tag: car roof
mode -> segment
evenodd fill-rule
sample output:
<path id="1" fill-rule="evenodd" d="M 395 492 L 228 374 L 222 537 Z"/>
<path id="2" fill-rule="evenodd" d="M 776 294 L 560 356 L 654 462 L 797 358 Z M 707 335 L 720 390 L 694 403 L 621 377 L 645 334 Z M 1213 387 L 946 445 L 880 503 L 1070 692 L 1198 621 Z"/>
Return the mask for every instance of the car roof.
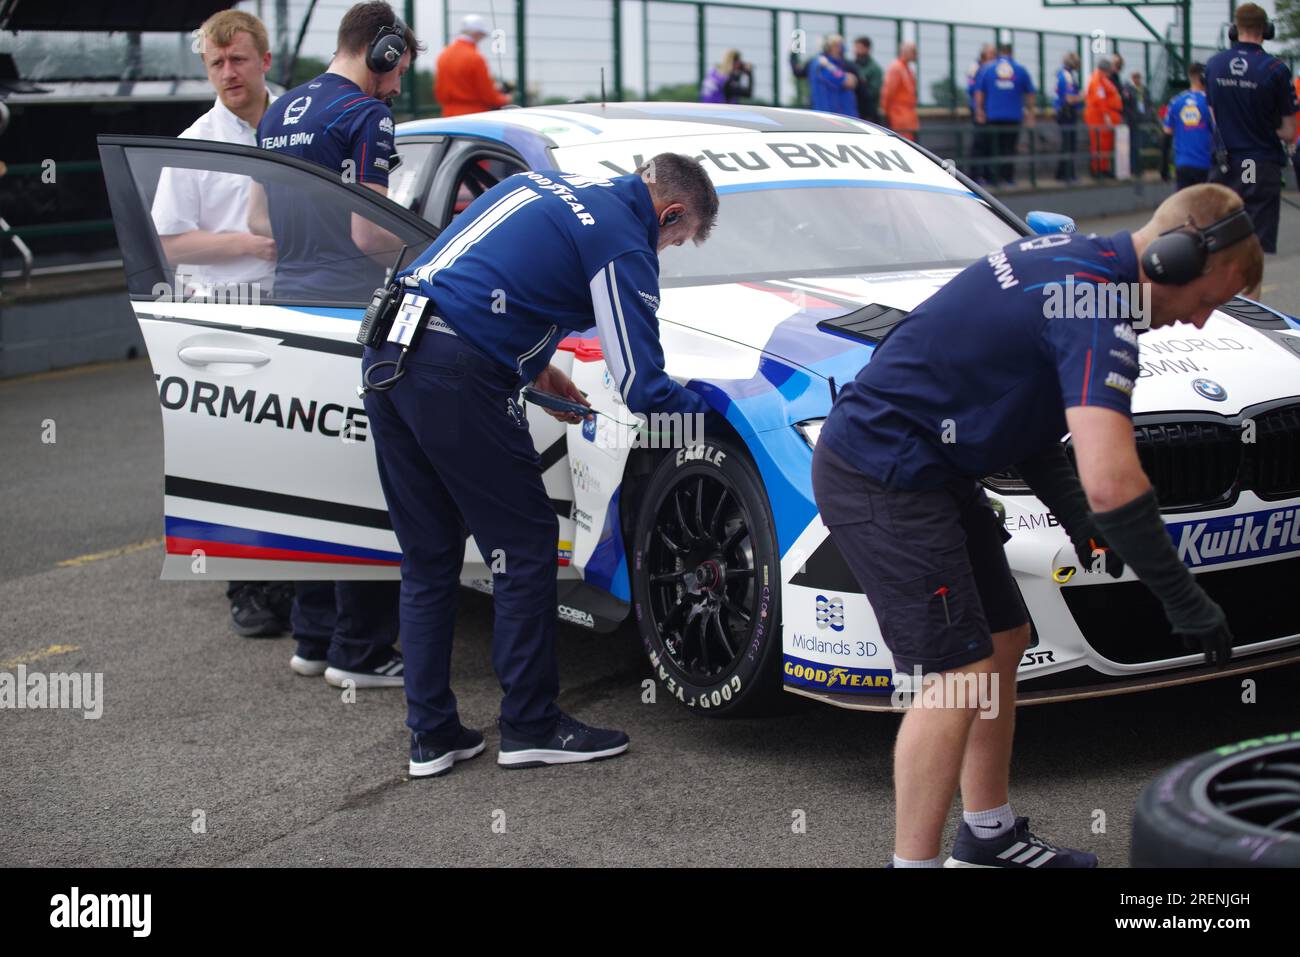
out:
<path id="1" fill-rule="evenodd" d="M 530 162 L 545 158 L 547 148 L 633 140 L 722 133 L 745 134 L 816 132 L 863 133 L 902 140 L 893 132 L 858 119 L 808 110 L 752 106 L 657 101 L 649 102 L 586 103 L 499 110 L 447 118 L 433 118 L 404 122 L 397 127 L 398 135 L 470 135 L 493 140 L 515 148 Z"/>

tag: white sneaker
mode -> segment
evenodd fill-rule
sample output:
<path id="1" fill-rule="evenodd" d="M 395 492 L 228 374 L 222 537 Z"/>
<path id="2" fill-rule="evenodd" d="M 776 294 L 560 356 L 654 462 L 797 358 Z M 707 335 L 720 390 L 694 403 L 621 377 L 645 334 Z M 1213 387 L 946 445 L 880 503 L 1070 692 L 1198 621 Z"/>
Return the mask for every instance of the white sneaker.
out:
<path id="1" fill-rule="evenodd" d="M 296 654 L 290 658 L 290 668 L 298 675 L 310 677 L 319 677 L 327 671 L 327 662 L 323 659 L 307 659 Z"/>

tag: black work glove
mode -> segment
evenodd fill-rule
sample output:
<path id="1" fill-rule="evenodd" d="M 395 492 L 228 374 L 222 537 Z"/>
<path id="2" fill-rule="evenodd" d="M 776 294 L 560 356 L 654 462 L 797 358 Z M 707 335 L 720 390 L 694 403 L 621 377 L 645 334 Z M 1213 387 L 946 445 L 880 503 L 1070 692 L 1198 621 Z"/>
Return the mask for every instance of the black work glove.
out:
<path id="1" fill-rule="evenodd" d="M 1058 443 L 1017 465 L 1017 470 L 1033 492 L 1058 519 L 1069 537 L 1084 572 L 1103 571 L 1113 578 L 1121 578 L 1125 565 L 1119 554 L 1109 548 L 1089 509 L 1084 491 L 1062 445 Z"/>
<path id="2" fill-rule="evenodd" d="M 1207 630 L 1195 632 L 1179 632 L 1184 645 L 1190 652 L 1203 652 L 1207 661 L 1221 668 L 1226 666 L 1232 655 L 1233 638 L 1225 618 Z"/>
<path id="3" fill-rule="evenodd" d="M 1223 668 L 1231 658 L 1233 639 L 1224 612 L 1202 589 L 1177 555 L 1161 517 L 1155 491 L 1149 491 L 1125 505 L 1110 511 L 1094 513 L 1095 523 L 1126 559 L 1141 579 L 1161 601 L 1174 631 L 1190 650 L 1204 652 L 1207 662 Z"/>
<path id="4" fill-rule="evenodd" d="M 1089 517 L 1081 526 L 1077 525 L 1073 528 L 1065 527 L 1080 562 L 1080 567 L 1086 572 L 1104 572 L 1114 579 L 1121 578 L 1125 567 L 1124 561 L 1116 551 L 1110 548 L 1089 513 Z"/>

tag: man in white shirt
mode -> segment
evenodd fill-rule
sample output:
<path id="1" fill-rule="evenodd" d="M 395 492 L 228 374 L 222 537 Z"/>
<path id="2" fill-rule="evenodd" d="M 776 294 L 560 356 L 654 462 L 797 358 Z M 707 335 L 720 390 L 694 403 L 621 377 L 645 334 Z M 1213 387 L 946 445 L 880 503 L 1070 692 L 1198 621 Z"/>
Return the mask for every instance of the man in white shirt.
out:
<path id="1" fill-rule="evenodd" d="M 218 291 L 249 296 L 268 294 L 274 273 L 276 250 L 274 239 L 251 232 L 247 223 L 250 177 L 203 170 L 164 168 L 151 213 L 168 263 L 176 273 L 176 296 L 211 295 Z M 267 31 L 259 18 L 239 10 L 224 10 L 210 17 L 199 30 L 199 50 L 217 98 L 212 108 L 181 133 L 179 137 L 256 146 L 256 127 L 272 99 L 265 84 L 271 61 Z"/>
<path id="2" fill-rule="evenodd" d="M 176 272 L 172 294 L 180 298 L 221 296 L 223 301 L 245 301 L 269 293 L 275 270 L 276 250 L 274 239 L 251 232 L 247 222 L 251 180 L 246 176 L 196 169 L 164 168 L 151 212 L 168 265 Z M 256 146 L 256 127 L 272 99 L 265 84 L 271 61 L 267 31 L 257 16 L 229 8 L 212 16 L 199 29 L 199 50 L 217 98 L 212 108 L 181 133 L 179 137 Z M 293 582 L 230 582 L 227 589 L 234 631 L 245 637 L 274 637 L 289 629 Z"/>

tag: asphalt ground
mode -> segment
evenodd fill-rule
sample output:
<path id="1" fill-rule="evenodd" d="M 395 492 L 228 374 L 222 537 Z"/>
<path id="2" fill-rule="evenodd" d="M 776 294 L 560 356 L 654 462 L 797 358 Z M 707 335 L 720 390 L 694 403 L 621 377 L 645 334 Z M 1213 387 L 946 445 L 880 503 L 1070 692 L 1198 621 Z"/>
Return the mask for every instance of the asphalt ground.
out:
<path id="1" fill-rule="evenodd" d="M 497 687 L 489 662 L 490 598 L 463 592 L 453 669 L 463 721 L 486 732 L 488 752 L 436 781 L 407 782 L 403 695 L 389 690 L 362 691 L 348 704 L 337 690 L 289 672 L 290 639 L 241 640 L 231 632 L 221 584 L 161 582 L 162 449 L 155 386 L 146 360 L 0 382 L 0 529 L 0 671 L 102 672 L 103 717 L 58 710 L 0 710 L 0 865 L 879 865 L 889 859 L 892 839 L 891 746 L 898 718 L 809 705 L 769 720 L 723 721 L 700 718 L 661 693 L 656 704 L 642 701 L 648 669 L 631 625 L 606 637 L 560 625 L 561 706 L 585 721 L 628 729 L 634 743 L 625 758 L 588 765 L 509 772 L 495 766 Z M 1256 703 L 1244 704 L 1240 678 L 1142 694 L 1029 708 L 1021 711 L 1013 771 L 1013 807 L 1051 841 L 1096 851 L 1105 867 L 1126 865 L 1132 809 L 1147 780 L 1184 756 L 1230 741 L 1295 728 L 1300 667 L 1257 673 Z M 1264 299 L 1300 313 L 1300 211 L 1283 208 L 1282 255 L 1269 260 Z M 1111 231 L 1140 224 L 1140 214 L 1080 224 L 1086 230 Z M 55 442 L 41 441 L 53 419 Z"/>

